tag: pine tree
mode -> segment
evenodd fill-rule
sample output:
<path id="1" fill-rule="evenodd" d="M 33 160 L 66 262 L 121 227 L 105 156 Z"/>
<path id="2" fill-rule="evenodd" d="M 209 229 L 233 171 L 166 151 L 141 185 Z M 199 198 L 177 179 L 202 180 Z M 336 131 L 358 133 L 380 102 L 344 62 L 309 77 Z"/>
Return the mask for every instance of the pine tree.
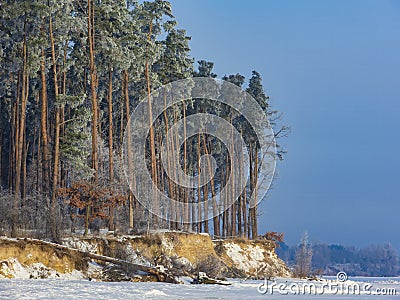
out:
<path id="1" fill-rule="evenodd" d="M 189 45 L 190 38 L 183 29 L 177 29 L 169 1 L 149 1 L 97 0 L 25 1 L 3 1 L 0 6 L 2 17 L 0 21 L 0 106 L 0 185 L 11 193 L 12 205 L 4 215 L 9 216 L 10 231 L 16 236 L 18 230 L 39 226 L 54 240 L 59 238 L 60 229 L 68 224 L 66 209 L 57 190 L 70 188 L 76 183 L 93 179 L 91 189 L 96 190 L 103 188 L 111 190 L 116 194 L 124 194 L 128 189 L 120 173 L 121 167 L 120 157 L 125 127 L 135 132 L 135 128 L 129 128 L 128 119 L 133 108 L 140 99 L 146 99 L 151 113 L 150 93 L 164 84 L 191 76 L 215 78 L 213 63 L 202 60 L 198 62 L 198 70 L 194 72 Z M 131 192 L 126 210 L 115 213 L 118 204 L 108 206 L 103 212 L 108 215 L 109 230 L 117 223 L 112 217 L 118 217 L 119 226 L 138 229 L 145 224 L 154 227 L 161 226 L 174 229 L 190 230 L 189 222 L 193 223 L 193 230 L 209 232 L 212 228 L 215 235 L 233 235 L 247 231 L 250 237 L 257 236 L 256 211 L 245 211 L 250 204 L 248 196 L 257 185 L 258 160 L 262 154 L 256 140 L 245 138 L 251 153 L 252 164 L 251 181 L 246 190 L 229 210 L 222 214 L 223 205 L 218 207 L 216 196 L 227 181 L 226 171 L 230 168 L 243 167 L 237 162 L 231 162 L 222 143 L 206 132 L 186 140 L 187 133 L 194 125 L 187 122 L 186 117 L 196 113 L 210 113 L 225 119 L 242 132 L 244 137 L 251 136 L 251 129 L 241 116 L 217 101 L 206 99 L 187 99 L 165 110 L 163 116 L 145 121 L 152 125 L 146 151 L 148 166 L 157 187 L 170 197 L 185 204 L 185 211 L 178 211 L 178 206 L 166 207 L 156 198 L 151 211 L 164 217 L 174 216 L 179 222 L 162 222 L 143 208 Z M 204 154 L 213 156 L 219 168 L 208 184 L 195 190 L 186 189 L 172 182 L 167 175 L 181 167 L 189 175 L 212 174 L 210 159 L 206 170 L 200 170 L 199 159 Z M 260 74 L 253 72 L 248 90 L 273 121 L 276 137 L 285 136 L 289 128 L 279 125 L 279 113 L 271 109 L 262 87 Z M 184 118 L 183 149 L 180 149 L 178 131 L 173 132 L 173 140 L 167 147 L 171 154 L 179 153 L 179 161 L 169 161 L 164 171 L 161 162 L 161 144 L 165 135 L 170 134 L 172 125 Z M 209 215 L 209 207 L 204 203 L 212 196 L 213 225 L 198 221 Z M 224 78 L 242 87 L 244 78 L 237 73 Z M 141 184 L 136 182 L 135 165 L 129 165 L 133 189 Z M 83 209 L 90 219 L 96 217 L 88 206 Z M 222 87 L 217 83 L 212 87 L 218 95 Z M 282 158 L 284 151 L 278 146 L 277 157 Z M 32 199 L 36 199 L 35 208 L 30 208 Z M 198 205 L 190 205 L 194 198 Z M 72 206 L 72 213 L 76 213 L 76 207 Z"/>

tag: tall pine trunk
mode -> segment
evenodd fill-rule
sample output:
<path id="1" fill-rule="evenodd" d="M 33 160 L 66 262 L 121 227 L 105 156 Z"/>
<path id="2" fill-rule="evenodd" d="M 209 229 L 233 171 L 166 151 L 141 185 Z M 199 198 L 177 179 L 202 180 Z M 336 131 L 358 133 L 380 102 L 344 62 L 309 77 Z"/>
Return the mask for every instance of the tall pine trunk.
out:
<path id="1" fill-rule="evenodd" d="M 16 164 L 15 181 L 15 185 L 13 207 L 13 212 L 11 236 L 15 237 L 17 233 L 18 218 L 19 212 L 19 202 L 21 186 L 21 172 L 23 156 L 24 147 L 23 147 L 25 128 L 26 114 L 26 110 L 28 95 L 29 88 L 28 84 L 27 59 L 27 48 L 26 25 L 26 18 L 25 16 L 24 25 L 24 29 L 25 33 L 24 36 L 22 56 L 23 60 L 22 79 L 21 102 L 20 114 L 19 123 L 19 128 L 17 132 L 16 146 Z M 16 116 L 18 117 L 18 113 Z"/>
<path id="2" fill-rule="evenodd" d="M 91 130 L 92 136 L 92 168 L 94 171 L 94 176 L 93 180 L 96 185 L 98 181 L 98 149 L 97 151 L 98 144 L 97 140 L 98 134 L 98 115 L 97 92 L 97 75 L 95 62 L 94 43 L 94 32 L 95 34 L 94 25 L 94 0 L 88 0 L 88 15 L 87 19 L 88 27 L 88 43 L 89 47 L 90 73 L 91 101 L 92 117 L 92 126 Z"/>
<path id="3" fill-rule="evenodd" d="M 42 85 L 41 88 L 41 140 L 42 144 L 41 146 L 42 154 L 41 152 L 42 160 L 42 172 L 43 186 L 42 186 L 44 194 L 48 193 L 49 189 L 50 181 L 50 176 L 49 178 L 50 170 L 49 147 L 48 139 L 47 124 L 47 117 L 48 113 L 47 111 L 48 107 L 47 100 L 47 91 L 46 74 L 45 57 L 45 53 L 43 49 L 42 51 L 41 74 L 41 81 Z"/>
<path id="4" fill-rule="evenodd" d="M 113 73 L 111 67 L 109 69 L 109 74 L 108 97 L 108 108 L 109 136 L 108 135 L 109 141 L 109 177 L 110 183 L 112 186 L 114 179 L 114 174 L 113 151 L 113 105 L 112 101 L 113 91 Z M 109 230 L 113 230 L 115 229 L 114 222 L 114 206 L 110 206 L 109 217 L 109 225 L 108 223 Z"/>
<path id="5" fill-rule="evenodd" d="M 250 178 L 252 198 L 250 199 L 249 218 L 249 224 L 248 237 L 254 239 L 258 236 L 257 230 L 257 200 L 258 194 L 257 196 L 258 188 L 257 190 L 258 170 L 258 154 L 257 145 L 250 145 Z"/>
<path id="6" fill-rule="evenodd" d="M 23 153 L 22 162 L 22 168 L 21 172 L 22 172 L 21 191 L 21 198 L 23 201 L 21 205 L 23 206 L 24 204 L 24 200 L 26 197 L 26 191 L 27 167 L 27 159 L 29 147 L 29 142 L 26 141 L 26 134 L 24 137 L 23 149 L 24 149 Z"/>
<path id="7" fill-rule="evenodd" d="M 4 185 L 3 184 L 3 131 L 1 131 L 0 134 L 0 186 Z"/>
<path id="8" fill-rule="evenodd" d="M 178 157 L 180 156 L 179 149 L 179 134 L 177 126 L 175 126 L 174 135 L 173 156 L 174 157 Z M 178 217 L 179 215 L 179 221 L 176 225 L 178 230 L 181 230 L 182 223 L 184 222 L 184 205 L 181 205 L 177 204 L 176 211 Z M 177 171 L 180 166 L 179 165 L 179 158 L 178 161 L 172 160 L 172 161 L 174 165 L 173 169 L 175 173 L 175 178 L 177 179 L 178 183 L 181 182 L 181 177 L 179 172 Z M 182 193 L 183 188 L 178 184 L 176 186 L 176 190 L 177 202 L 183 202 L 183 191 Z M 178 120 L 176 109 L 173 109 L 174 115 L 174 124 L 176 124 Z"/>
<path id="9" fill-rule="evenodd" d="M 123 84 L 125 104 L 126 127 L 127 137 L 127 143 L 128 165 L 128 172 L 130 177 L 129 181 L 134 180 L 134 176 L 133 161 L 132 155 L 133 155 L 131 147 L 131 130 L 129 120 L 130 116 L 130 112 L 129 89 L 129 80 L 128 71 L 124 69 L 123 74 Z M 129 203 L 128 201 L 129 209 L 129 228 L 134 229 L 134 202 L 133 204 L 134 199 L 133 195 L 131 191 L 129 191 L 130 195 L 129 196 Z M 136 188 L 135 186 L 132 188 Z"/>
<path id="10" fill-rule="evenodd" d="M 232 178 L 230 178 L 232 183 L 231 188 L 231 196 L 230 203 L 232 203 L 231 208 L 231 222 L 230 235 L 232 236 L 236 236 L 236 221 L 237 199 L 235 199 L 235 183 L 236 185 L 235 178 L 235 174 L 236 174 L 235 170 L 238 166 L 235 165 L 235 158 L 233 152 L 231 155 L 230 153 L 231 159 L 231 174 Z M 231 125 L 231 149 L 235 149 L 234 138 L 234 127 L 232 123 L 232 117 L 230 121 Z"/>
<path id="11" fill-rule="evenodd" d="M 57 102 L 59 99 L 59 92 L 57 72 L 57 64 L 55 50 L 55 43 L 53 33 L 53 27 L 52 18 L 50 15 L 49 22 L 49 30 L 51 46 L 51 53 L 53 73 L 53 78 L 55 98 L 55 111 L 54 134 L 54 143 L 53 166 L 53 174 L 52 191 L 52 195 L 50 207 L 50 232 L 51 236 L 54 240 L 58 239 L 58 235 L 57 216 L 56 209 L 57 191 L 59 180 L 59 172 L 60 150 L 60 109 Z"/>
<path id="12" fill-rule="evenodd" d="M 113 76 L 111 68 L 109 70 L 109 76 L 108 97 L 108 109 L 109 117 L 108 115 L 109 127 L 109 175 L 110 183 L 112 184 L 114 180 L 114 173 L 113 152 L 113 105 L 112 101 L 113 91 L 113 83 L 112 76 Z"/>
<path id="13" fill-rule="evenodd" d="M 187 174 L 187 132 L 186 111 L 186 105 L 184 99 L 183 101 L 183 127 L 184 125 L 183 132 L 183 148 L 184 160 L 183 158 L 184 172 L 186 176 Z M 190 219 L 189 200 L 189 196 L 188 189 L 184 187 L 184 203 L 186 204 L 184 214 L 184 229 L 185 231 L 189 231 L 190 227 Z"/>
<path id="14" fill-rule="evenodd" d="M 250 142 L 249 148 L 249 152 L 250 156 L 249 159 L 250 185 L 250 195 L 251 197 L 253 192 L 254 186 L 254 173 L 253 169 L 254 167 L 254 163 L 253 158 L 254 158 L 252 145 Z M 247 236 L 250 240 L 251 238 L 252 223 L 253 211 L 253 207 L 252 209 L 253 202 L 253 198 L 249 198 L 249 208 L 247 226 Z"/>
<path id="15" fill-rule="evenodd" d="M 258 152 L 256 146 L 254 150 L 255 151 L 254 164 L 254 201 L 252 211 L 252 238 L 255 239 L 258 235 L 258 231 L 257 212 L 257 208 L 258 188 Z"/>
<path id="16" fill-rule="evenodd" d="M 155 138 L 152 111 L 151 92 L 150 71 L 150 67 L 148 58 L 147 57 L 145 68 L 145 74 L 147 90 L 148 104 L 149 123 L 150 129 L 150 140 L 151 162 L 151 166 L 153 183 L 152 187 L 153 215 L 153 226 L 156 228 L 158 224 L 158 219 L 157 212 L 159 212 L 159 205 L 155 190 L 157 187 L 157 172 L 156 159 Z M 148 35 L 148 45 L 151 41 L 152 29 L 152 23 L 150 23 L 150 27 Z"/>
<path id="17" fill-rule="evenodd" d="M 246 201 L 247 187 L 246 182 L 241 182 L 241 185 L 244 185 L 244 188 L 241 194 L 241 206 L 240 204 L 241 210 L 241 218 L 242 222 L 240 224 L 242 232 L 241 231 L 241 236 L 244 237 L 246 236 L 247 222 L 247 214 L 246 212 L 247 208 Z M 245 171 L 244 166 L 244 155 L 243 148 L 241 148 L 240 151 L 241 158 L 240 165 L 242 173 L 243 175 Z M 241 133 L 242 135 L 242 130 Z"/>

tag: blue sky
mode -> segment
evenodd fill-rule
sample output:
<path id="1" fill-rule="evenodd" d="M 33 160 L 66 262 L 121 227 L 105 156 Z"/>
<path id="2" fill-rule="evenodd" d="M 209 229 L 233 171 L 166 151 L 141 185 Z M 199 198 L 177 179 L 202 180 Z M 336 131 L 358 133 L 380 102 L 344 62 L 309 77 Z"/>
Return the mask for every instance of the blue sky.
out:
<path id="1" fill-rule="evenodd" d="M 186 29 L 191 40 L 192 56 L 197 60 L 204 59 L 215 62 L 215 71 L 220 79 L 223 75 L 239 73 L 249 78 L 254 68 L 262 74 L 266 91 L 271 97 L 273 106 L 284 113 L 284 122 L 293 128 L 290 137 L 282 142 L 288 151 L 285 161 L 278 166 L 279 177 L 269 195 L 269 199 L 262 203 L 259 231 L 280 231 L 285 233 L 287 243 L 293 244 L 299 241 L 303 232 L 307 229 L 311 241 L 361 246 L 373 243 L 391 243 L 400 250 L 400 138 L 400 1 L 370 0 L 286 1 L 259 1 L 172 0 L 173 10 L 180 28 Z"/>

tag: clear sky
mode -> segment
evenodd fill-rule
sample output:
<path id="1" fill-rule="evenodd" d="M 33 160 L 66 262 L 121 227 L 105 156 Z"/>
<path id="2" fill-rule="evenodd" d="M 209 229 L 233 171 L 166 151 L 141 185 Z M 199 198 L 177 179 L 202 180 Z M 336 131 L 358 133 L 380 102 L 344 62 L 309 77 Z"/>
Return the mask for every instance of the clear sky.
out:
<path id="1" fill-rule="evenodd" d="M 180 28 L 186 29 L 191 40 L 192 55 L 197 60 L 204 59 L 215 62 L 215 71 L 220 79 L 223 75 L 239 73 L 249 78 L 254 68 L 262 74 L 266 91 L 271 97 L 273 106 L 284 113 L 284 122 L 293 128 L 290 137 L 282 142 L 288 151 L 285 161 L 278 166 L 279 177 L 269 195 L 268 201 L 262 202 L 259 232 L 278 231 L 285 233 L 287 244 L 298 243 L 303 232 L 307 229 L 311 241 L 352 245 L 360 247 L 373 243 L 391 243 L 400 250 L 400 37 L 400 1 L 375 0 L 281 1 L 253 0 L 249 1 L 195 0 L 172 0 L 173 10 Z"/>

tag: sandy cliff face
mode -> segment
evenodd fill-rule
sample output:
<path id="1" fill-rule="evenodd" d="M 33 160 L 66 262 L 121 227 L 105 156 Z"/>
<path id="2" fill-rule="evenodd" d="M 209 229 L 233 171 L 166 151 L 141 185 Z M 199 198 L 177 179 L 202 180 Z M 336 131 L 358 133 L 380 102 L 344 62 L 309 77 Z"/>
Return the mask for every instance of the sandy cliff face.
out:
<path id="1" fill-rule="evenodd" d="M 275 276 L 284 277 L 289 277 L 292 275 L 290 270 L 282 260 L 278 258 L 275 252 L 275 244 L 271 241 L 254 240 L 232 239 L 230 240 L 224 240 L 214 241 L 216 251 L 224 262 L 228 265 L 242 272 L 248 277 L 254 278 L 277 277 Z"/>
<path id="2" fill-rule="evenodd" d="M 77 271 L 81 272 L 83 276 L 94 276 L 92 268 L 87 268 L 91 265 L 99 263 L 95 273 L 100 274 L 101 267 L 108 268 L 107 264 L 94 260 L 90 261 L 81 252 L 86 252 L 115 258 L 147 266 L 154 266 L 158 265 L 170 270 L 178 275 L 187 275 L 194 274 L 199 271 L 205 271 L 212 276 L 223 277 L 237 277 L 260 278 L 271 276 L 290 277 L 291 273 L 285 264 L 276 256 L 274 243 L 270 241 L 251 241 L 243 239 L 212 240 L 208 234 L 202 234 L 171 232 L 159 233 L 141 236 L 113 236 L 91 237 L 84 238 L 75 236 L 64 239 L 63 243 L 65 247 L 60 249 L 55 245 L 36 240 L 0 238 L 0 277 L 18 277 L 18 272 L 12 269 L 25 268 L 30 277 L 36 278 L 47 277 L 57 277 Z M 42 272 L 37 271 L 38 267 Z M 101 275 L 97 276 L 102 279 Z"/>
<path id="3" fill-rule="evenodd" d="M 59 277 L 63 274 L 71 274 L 77 271 L 85 272 L 88 266 L 87 262 L 78 252 L 68 249 L 60 249 L 55 247 L 50 243 L 45 243 L 39 240 L 23 239 L 14 239 L 0 238 L 0 277 L 7 278 L 19 277 L 26 278 Z"/>

